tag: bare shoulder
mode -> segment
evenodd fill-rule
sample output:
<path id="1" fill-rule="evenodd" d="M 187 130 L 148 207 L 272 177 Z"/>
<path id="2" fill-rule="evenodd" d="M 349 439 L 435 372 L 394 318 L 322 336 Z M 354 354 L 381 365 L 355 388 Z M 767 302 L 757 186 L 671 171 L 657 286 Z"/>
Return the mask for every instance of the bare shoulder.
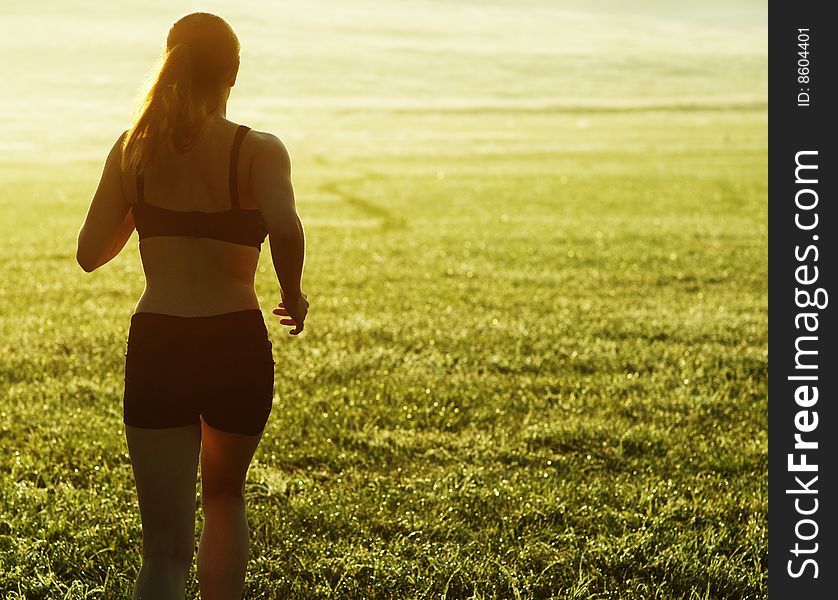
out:
<path id="1" fill-rule="evenodd" d="M 289 153 L 285 145 L 280 138 L 273 133 L 255 130 L 251 130 L 248 135 L 250 149 L 254 163 L 284 170 L 290 171 L 291 162 Z"/>
<path id="2" fill-rule="evenodd" d="M 126 137 L 130 131 L 125 129 L 118 137 L 114 143 L 109 153 L 109 159 L 119 161 L 121 158 Z"/>
<path id="3" fill-rule="evenodd" d="M 105 166 L 106 172 L 113 172 L 121 175 L 123 171 L 123 163 L 122 159 L 123 155 L 123 149 L 126 137 L 130 131 L 126 130 L 120 134 L 112 146 L 106 159 Z"/>
<path id="4" fill-rule="evenodd" d="M 271 133 L 253 130 L 245 138 L 248 147 L 242 150 L 249 155 L 249 193 L 260 210 L 268 226 L 274 230 L 278 230 L 288 218 L 289 212 L 294 212 L 295 201 L 291 179 L 291 163 L 287 149 L 279 137 Z"/>

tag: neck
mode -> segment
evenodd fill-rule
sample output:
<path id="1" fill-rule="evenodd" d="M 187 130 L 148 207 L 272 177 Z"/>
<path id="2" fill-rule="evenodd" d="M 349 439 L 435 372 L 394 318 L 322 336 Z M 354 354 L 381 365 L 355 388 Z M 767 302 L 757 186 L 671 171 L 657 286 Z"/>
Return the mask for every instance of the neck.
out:
<path id="1" fill-rule="evenodd" d="M 219 97 L 216 108 L 210 112 L 208 116 L 210 119 L 214 117 L 221 117 L 226 119 L 226 115 L 227 103 L 229 97 L 230 89 L 228 87 L 226 91 Z"/>
<path id="2" fill-rule="evenodd" d="M 226 118 L 226 113 L 227 103 L 226 98 L 219 102 L 218 107 L 209 114 L 210 118 L 217 116 L 224 118 Z"/>
<path id="3" fill-rule="evenodd" d="M 217 112 L 222 117 L 226 118 L 227 103 L 230 95 L 231 89 L 230 87 L 227 87 L 224 93 L 220 96 Z"/>

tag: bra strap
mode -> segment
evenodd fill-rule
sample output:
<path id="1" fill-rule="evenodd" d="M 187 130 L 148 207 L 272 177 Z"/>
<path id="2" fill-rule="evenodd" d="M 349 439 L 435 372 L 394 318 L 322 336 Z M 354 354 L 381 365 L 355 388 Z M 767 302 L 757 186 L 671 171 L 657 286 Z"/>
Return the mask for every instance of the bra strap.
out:
<path id="1" fill-rule="evenodd" d="M 136 180 L 137 202 L 144 205 L 144 176 L 141 170 L 137 172 Z"/>
<path id="2" fill-rule="evenodd" d="M 231 150 L 229 173 L 229 182 L 231 203 L 233 208 L 238 209 L 240 205 L 239 202 L 238 177 L 238 161 L 241 144 L 245 135 L 251 128 L 240 124 L 236 132 Z"/>

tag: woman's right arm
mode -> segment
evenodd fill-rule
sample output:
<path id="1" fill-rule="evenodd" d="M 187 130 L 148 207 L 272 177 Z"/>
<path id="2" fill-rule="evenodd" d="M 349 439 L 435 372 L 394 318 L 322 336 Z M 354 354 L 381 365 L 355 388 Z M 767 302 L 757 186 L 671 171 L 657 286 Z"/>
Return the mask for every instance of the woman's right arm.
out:
<path id="1" fill-rule="evenodd" d="M 281 289 L 283 306 L 273 312 L 282 315 L 282 308 L 294 323 L 280 322 L 294 327 L 290 333 L 296 335 L 302 332 L 308 306 L 307 299 L 301 288 L 305 251 L 305 238 L 302 224 L 296 210 L 294 193 L 291 181 L 291 162 L 287 151 L 280 139 L 270 133 L 253 132 L 255 144 L 250 176 L 251 192 L 267 226 L 273 263 Z"/>

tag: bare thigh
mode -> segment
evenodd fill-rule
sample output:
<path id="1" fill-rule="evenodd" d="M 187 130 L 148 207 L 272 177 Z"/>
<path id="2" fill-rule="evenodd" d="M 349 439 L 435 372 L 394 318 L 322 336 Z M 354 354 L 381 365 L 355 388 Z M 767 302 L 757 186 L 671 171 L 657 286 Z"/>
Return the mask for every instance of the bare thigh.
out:
<path id="1" fill-rule="evenodd" d="M 201 444 L 201 429 L 199 425 L 160 429 L 146 429 L 125 425 L 126 437 L 136 484 L 143 529 L 143 541 L 144 555 L 171 555 L 175 558 L 186 560 L 194 552 L 197 467 Z"/>
<path id="2" fill-rule="evenodd" d="M 262 435 L 261 433 L 251 436 L 224 432 L 214 428 L 202 420 L 201 471 L 202 492 L 204 496 L 233 495 L 243 495 L 244 485 L 248 468 Z"/>

